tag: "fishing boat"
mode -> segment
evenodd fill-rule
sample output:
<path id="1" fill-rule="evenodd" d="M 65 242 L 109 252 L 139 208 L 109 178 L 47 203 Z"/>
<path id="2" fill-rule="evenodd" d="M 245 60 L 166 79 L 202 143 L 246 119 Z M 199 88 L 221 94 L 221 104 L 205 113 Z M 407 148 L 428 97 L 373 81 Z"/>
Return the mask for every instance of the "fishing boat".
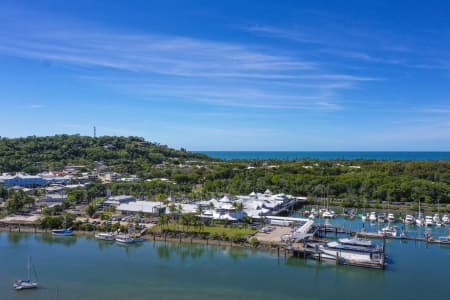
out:
<path id="1" fill-rule="evenodd" d="M 31 261 L 31 257 L 29 257 L 28 262 L 27 268 L 28 272 L 28 276 L 27 279 L 21 279 L 16 281 L 13 285 L 13 287 L 17 290 L 29 289 L 33 289 L 38 287 L 37 276 L 35 269 L 32 266 Z M 32 281 L 31 278 L 31 271 L 32 267 L 36 278 L 36 281 Z"/>
<path id="2" fill-rule="evenodd" d="M 379 229 L 378 233 L 388 237 L 396 237 L 397 235 L 397 229 L 394 227 L 387 225 L 389 226 L 383 227 L 380 231 Z"/>
<path id="3" fill-rule="evenodd" d="M 55 236 L 72 236 L 73 234 L 73 232 L 71 228 L 66 228 L 64 229 L 60 229 L 52 230 L 52 235 Z"/>
<path id="4" fill-rule="evenodd" d="M 426 216 L 425 219 L 425 226 L 432 226 L 434 225 L 433 218 L 432 216 Z"/>
<path id="5" fill-rule="evenodd" d="M 116 234 L 112 232 L 101 232 L 96 234 L 95 233 L 95 238 L 101 240 L 110 241 L 114 241 L 116 238 Z"/>
<path id="6" fill-rule="evenodd" d="M 405 224 L 413 224 L 415 223 L 415 219 L 414 216 L 410 215 L 406 215 L 404 220 Z"/>
<path id="7" fill-rule="evenodd" d="M 369 219 L 370 222 L 375 222 L 377 221 L 377 217 L 376 212 L 370 212 Z"/>

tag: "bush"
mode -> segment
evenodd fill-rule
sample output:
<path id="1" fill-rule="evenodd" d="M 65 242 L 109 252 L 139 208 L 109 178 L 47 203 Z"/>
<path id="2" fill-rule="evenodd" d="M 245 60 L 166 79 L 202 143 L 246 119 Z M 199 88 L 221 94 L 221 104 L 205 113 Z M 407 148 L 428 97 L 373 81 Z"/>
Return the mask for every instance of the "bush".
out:
<path id="1" fill-rule="evenodd" d="M 252 237 L 250 240 L 250 244 L 254 247 L 256 248 L 260 243 L 258 239 L 256 237 Z"/>

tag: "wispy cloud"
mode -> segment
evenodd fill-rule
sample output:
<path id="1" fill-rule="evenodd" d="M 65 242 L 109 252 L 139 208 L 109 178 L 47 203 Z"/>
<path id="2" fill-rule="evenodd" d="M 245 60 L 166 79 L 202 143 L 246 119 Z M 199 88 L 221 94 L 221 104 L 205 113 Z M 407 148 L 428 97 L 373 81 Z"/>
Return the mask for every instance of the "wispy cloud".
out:
<path id="1" fill-rule="evenodd" d="M 94 77 L 113 88 L 120 88 L 130 93 L 143 95 L 153 98 L 167 98 L 204 103 L 212 105 L 261 109 L 295 109 L 329 111 L 336 111 L 344 108 L 337 95 L 337 91 L 343 89 L 351 89 L 360 84 L 381 80 L 377 77 L 337 71 L 323 63 L 271 47 L 197 39 L 188 37 L 154 34 L 136 34 L 128 32 L 116 32 L 106 31 L 96 28 L 80 30 L 47 30 L 28 28 L 21 34 L 8 32 L 0 28 L 0 54 L 47 61 L 56 66 L 81 67 L 83 74 L 88 77 Z M 249 31 L 283 36 L 283 32 L 271 27 L 252 27 Z M 132 76 L 140 78 L 131 84 L 116 78 Z M 285 37 L 300 41 L 303 36 L 284 33 Z M 95 72 L 103 69 L 113 72 Z M 316 42 L 305 38 L 304 42 Z"/>

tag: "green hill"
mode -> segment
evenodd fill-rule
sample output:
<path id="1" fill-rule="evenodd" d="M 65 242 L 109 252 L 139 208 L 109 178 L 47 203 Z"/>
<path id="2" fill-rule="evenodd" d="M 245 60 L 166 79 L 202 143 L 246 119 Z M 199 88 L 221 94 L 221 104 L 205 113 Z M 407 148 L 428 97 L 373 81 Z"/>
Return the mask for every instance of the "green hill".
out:
<path id="1" fill-rule="evenodd" d="M 24 138 L 0 138 L 0 172 L 11 172 L 24 171 L 30 173 L 35 173 L 49 168 L 58 169 L 68 164 L 82 164 L 90 167 L 97 161 L 101 161 L 110 166 L 129 166 L 133 169 L 137 169 L 141 166 L 152 164 L 158 164 L 170 160 L 182 160 L 209 159 L 206 155 L 188 152 L 183 149 L 177 150 L 159 144 L 146 141 L 140 137 L 103 136 L 95 138 L 87 136 L 73 135 L 56 135 L 43 137 L 32 136 Z"/>

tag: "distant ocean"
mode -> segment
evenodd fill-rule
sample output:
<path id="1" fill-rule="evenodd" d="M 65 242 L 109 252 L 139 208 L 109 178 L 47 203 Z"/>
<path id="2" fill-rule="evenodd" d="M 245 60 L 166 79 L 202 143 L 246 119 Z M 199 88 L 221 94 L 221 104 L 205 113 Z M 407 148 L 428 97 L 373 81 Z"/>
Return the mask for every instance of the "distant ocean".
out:
<path id="1" fill-rule="evenodd" d="M 247 160 L 258 159 L 262 160 L 271 159 L 287 160 L 308 159 L 328 160 L 339 159 L 352 160 L 356 159 L 377 160 L 450 160 L 450 152 L 404 152 L 400 151 L 384 152 L 372 151 L 374 152 L 344 151 L 264 151 L 196 151 L 197 153 L 201 153 L 216 158 L 227 160 L 240 159 Z"/>

